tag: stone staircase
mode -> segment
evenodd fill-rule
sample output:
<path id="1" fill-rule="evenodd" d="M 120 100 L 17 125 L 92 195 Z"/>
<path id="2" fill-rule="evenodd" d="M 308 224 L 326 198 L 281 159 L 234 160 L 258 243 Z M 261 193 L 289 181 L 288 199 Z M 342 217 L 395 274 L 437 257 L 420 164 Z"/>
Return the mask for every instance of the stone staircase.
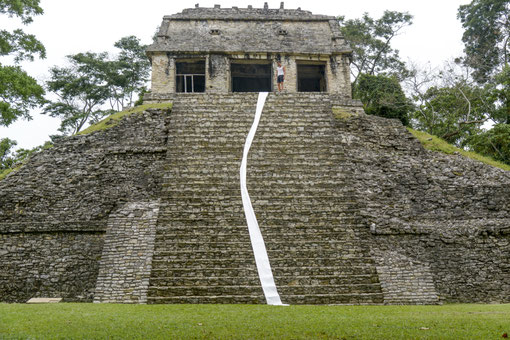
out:
<path id="1" fill-rule="evenodd" d="M 346 155 L 334 144 L 330 98 L 325 94 L 269 94 L 248 160 L 248 188 L 265 242 L 278 290 L 284 303 L 297 304 L 383 303 L 383 298 L 374 263 L 369 253 L 369 232 L 359 221 L 357 201 L 350 185 L 355 177 L 341 166 Z M 175 96 L 173 110 L 169 120 L 169 138 L 164 183 L 156 232 L 152 270 L 148 294 L 148 303 L 265 303 L 256 268 L 240 196 L 239 169 L 244 142 L 254 118 L 257 94 L 185 94 Z"/>

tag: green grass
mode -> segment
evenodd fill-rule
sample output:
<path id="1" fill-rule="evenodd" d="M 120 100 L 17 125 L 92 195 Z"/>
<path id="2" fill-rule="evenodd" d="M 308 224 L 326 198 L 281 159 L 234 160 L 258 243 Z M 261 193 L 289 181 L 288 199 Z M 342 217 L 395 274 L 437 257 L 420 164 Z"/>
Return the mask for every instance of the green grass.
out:
<path id="1" fill-rule="evenodd" d="M 136 113 L 140 113 L 147 109 L 167 109 L 167 113 L 172 107 L 172 103 L 157 103 L 155 104 L 146 104 L 134 107 L 130 109 L 113 114 L 95 124 L 90 126 L 86 129 L 77 133 L 79 135 L 89 134 L 90 133 L 107 129 L 117 125 L 120 120 L 128 116 Z"/>
<path id="2" fill-rule="evenodd" d="M 7 175 L 13 171 L 15 170 L 12 168 L 7 168 L 9 169 L 0 170 L 0 181 L 4 179 Z"/>
<path id="3" fill-rule="evenodd" d="M 0 339 L 279 339 L 501 339 L 504 333 L 510 333 L 510 305 L 477 305 L 411 306 L 294 306 L 286 307 L 255 305 L 126 305 L 104 304 L 52 304 L 44 305 L 0 304 Z"/>
<path id="4" fill-rule="evenodd" d="M 4 179 L 8 174 L 12 172 L 17 171 L 21 168 L 22 165 L 19 165 L 13 168 L 3 169 L 5 170 L 0 170 L 0 181 Z"/>
<path id="5" fill-rule="evenodd" d="M 447 154 L 452 154 L 456 152 L 464 156 L 484 163 L 489 165 L 503 169 L 509 171 L 510 169 L 510 165 L 505 164 L 494 160 L 491 158 L 483 156 L 474 152 L 466 151 L 456 147 L 448 143 L 440 138 L 421 131 L 414 130 L 410 128 L 408 129 L 422 144 L 425 148 L 430 150 L 435 151 L 441 152 Z"/>

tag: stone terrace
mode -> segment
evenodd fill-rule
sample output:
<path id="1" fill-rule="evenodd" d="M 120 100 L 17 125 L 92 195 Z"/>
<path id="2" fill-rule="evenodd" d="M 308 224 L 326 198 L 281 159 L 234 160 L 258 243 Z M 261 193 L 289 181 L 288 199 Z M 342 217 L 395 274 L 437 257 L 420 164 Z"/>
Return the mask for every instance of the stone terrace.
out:
<path id="1" fill-rule="evenodd" d="M 448 302 L 510 302 L 510 173 L 457 156 L 448 156 L 424 150 L 416 139 L 397 121 L 364 115 L 355 102 L 320 93 L 269 94 L 248 162 L 248 187 L 266 244 L 276 283 L 284 303 L 418 304 Z M 154 109 L 130 116 L 108 130 L 84 136 L 70 137 L 33 157 L 26 165 L 0 182 L 0 300 L 21 303 L 33 297 L 62 297 L 68 301 L 83 301 L 140 303 L 201 302 L 236 303 L 263 303 L 263 295 L 258 280 L 241 204 L 238 173 L 244 140 L 253 119 L 256 100 L 255 94 L 181 94 L 166 97 L 175 103 L 171 113 Z"/>

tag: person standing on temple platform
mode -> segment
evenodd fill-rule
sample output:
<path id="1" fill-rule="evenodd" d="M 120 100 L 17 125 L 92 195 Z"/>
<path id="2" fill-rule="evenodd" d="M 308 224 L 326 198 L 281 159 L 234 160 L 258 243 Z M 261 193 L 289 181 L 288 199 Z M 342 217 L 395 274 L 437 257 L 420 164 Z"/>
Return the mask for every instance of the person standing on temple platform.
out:
<path id="1" fill-rule="evenodd" d="M 277 79 L 278 91 L 280 92 L 283 90 L 284 86 L 285 67 L 282 66 L 280 61 L 277 61 L 277 71 L 276 76 L 277 74 Z"/>

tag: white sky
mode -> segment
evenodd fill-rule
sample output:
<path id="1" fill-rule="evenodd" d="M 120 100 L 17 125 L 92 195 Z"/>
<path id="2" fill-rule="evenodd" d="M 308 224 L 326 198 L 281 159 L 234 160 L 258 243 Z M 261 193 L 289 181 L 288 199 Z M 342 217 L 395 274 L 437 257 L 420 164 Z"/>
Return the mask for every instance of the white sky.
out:
<path id="1" fill-rule="evenodd" d="M 123 37 L 134 34 L 145 44 L 150 43 L 152 36 L 161 22 L 163 16 L 173 14 L 192 7 L 199 1 L 201 7 L 213 7 L 215 3 L 225 7 L 237 6 L 243 9 L 252 4 L 254 8 L 262 8 L 265 1 L 219 1 L 183 0 L 179 1 L 165 0 L 94 0 L 80 1 L 58 0 L 40 0 L 45 13 L 41 16 L 35 17 L 32 24 L 22 27 L 18 20 L 7 20 L 5 16 L 0 16 L 1 22 L 0 27 L 10 29 L 21 27 L 27 32 L 34 34 L 46 46 L 47 58 L 30 63 L 22 63 L 23 68 L 41 83 L 48 78 L 48 69 L 54 65 L 65 66 L 65 55 L 88 51 L 98 52 L 105 51 L 114 51 L 113 43 Z M 462 4 L 467 4 L 471 0 L 370 0 L 338 1 L 317 0 L 313 1 L 297 0 L 286 0 L 284 8 L 295 9 L 300 7 L 313 13 L 336 16 L 343 15 L 348 19 L 358 18 L 366 11 L 374 18 L 379 18 L 385 10 L 407 11 L 414 16 L 413 25 L 405 29 L 402 34 L 394 39 L 392 46 L 398 49 L 403 60 L 411 60 L 420 64 L 430 63 L 435 66 L 462 53 L 463 46 L 461 42 L 462 28 L 456 17 L 458 7 Z M 42 144 L 49 139 L 49 135 L 56 134 L 60 121 L 41 114 L 38 109 L 32 113 L 33 121 L 19 121 L 6 128 L 0 126 L 0 138 L 10 137 L 18 142 L 18 147 L 31 148 Z M 281 1 L 267 1 L 270 8 L 279 8 Z M 0 63 L 7 63 L 7 59 L 0 59 Z"/>

